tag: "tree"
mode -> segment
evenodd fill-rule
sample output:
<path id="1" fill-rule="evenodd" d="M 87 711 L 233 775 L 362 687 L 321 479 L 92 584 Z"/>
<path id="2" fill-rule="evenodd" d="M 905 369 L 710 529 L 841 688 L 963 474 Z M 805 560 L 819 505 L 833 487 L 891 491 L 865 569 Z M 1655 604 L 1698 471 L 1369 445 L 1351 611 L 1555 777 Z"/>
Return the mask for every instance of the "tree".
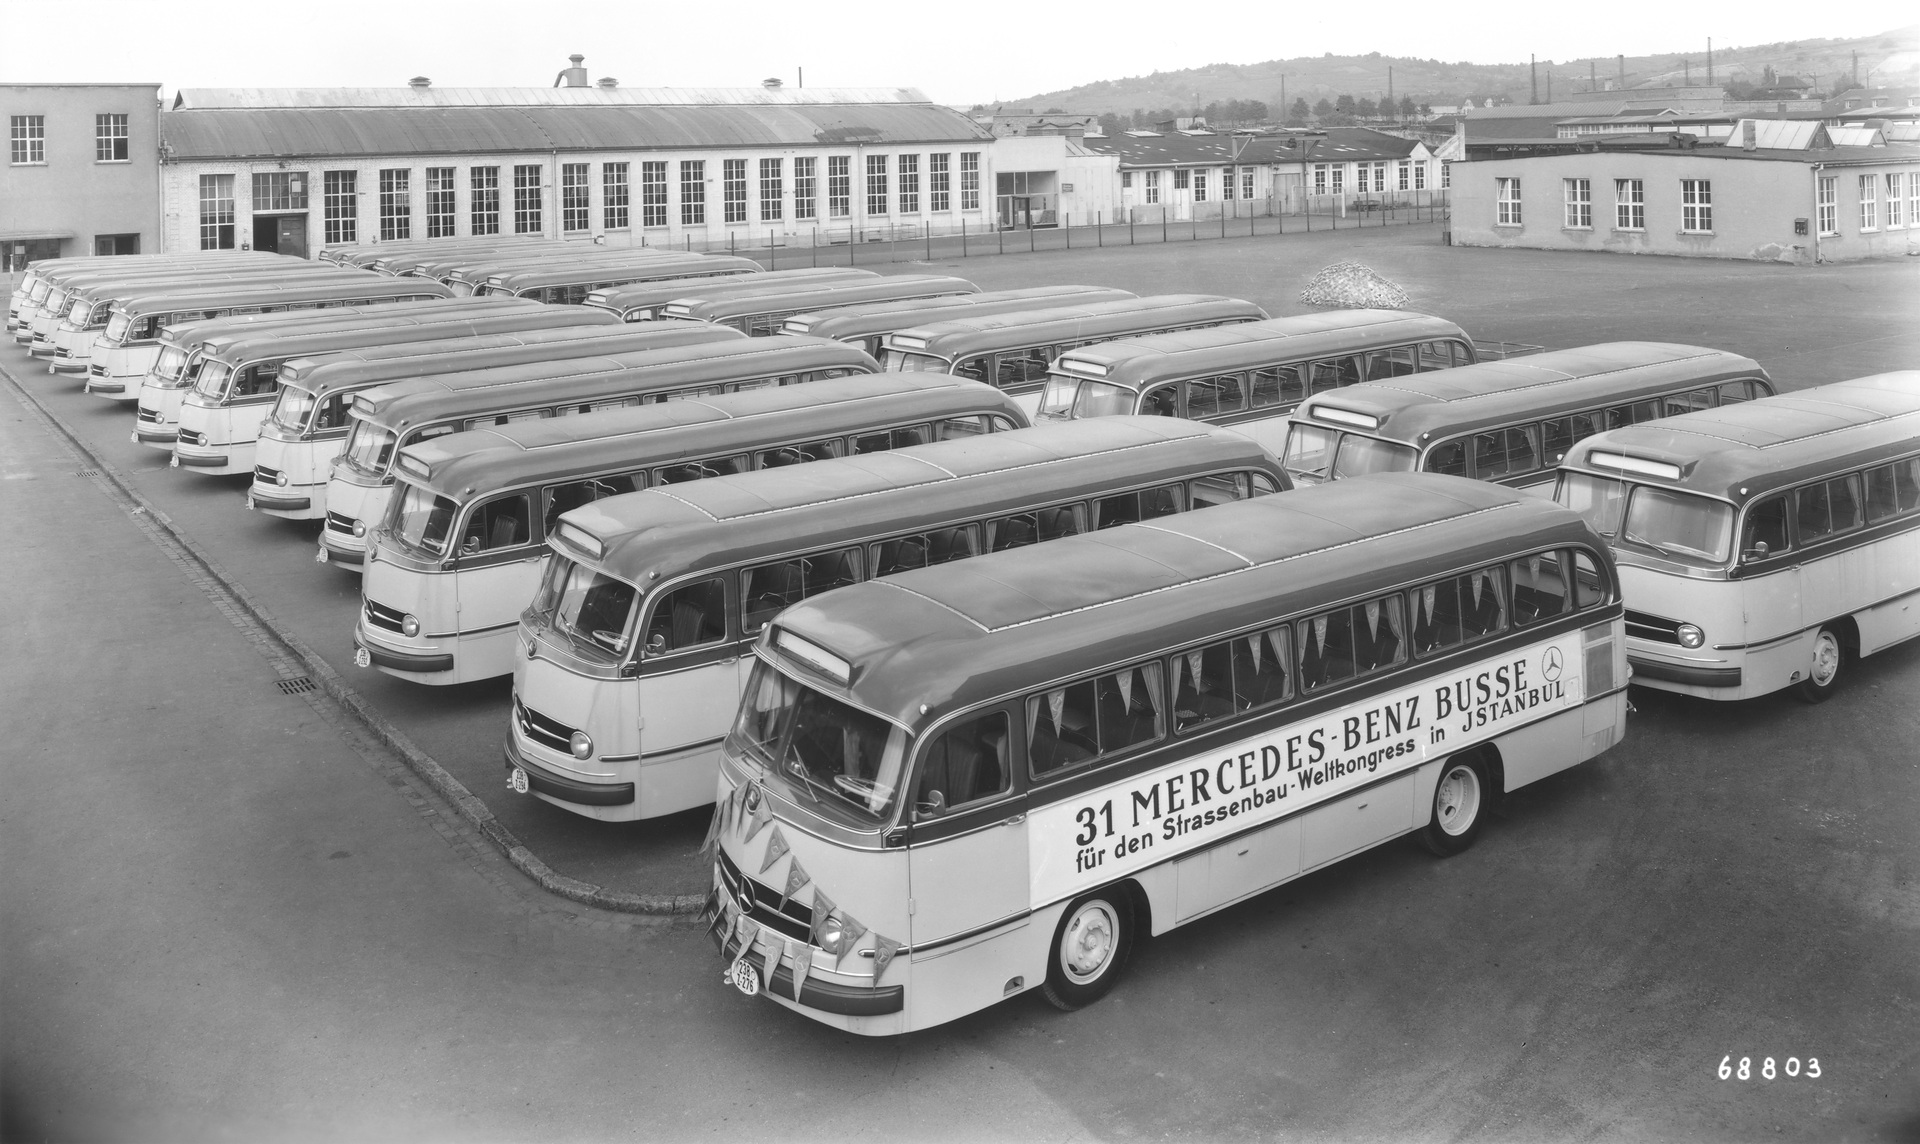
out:
<path id="1" fill-rule="evenodd" d="M 1120 116 L 1112 112 L 1108 112 L 1100 114 L 1096 121 L 1099 125 L 1103 133 L 1109 136 L 1115 136 L 1127 130 L 1129 123 Z"/>
<path id="2" fill-rule="evenodd" d="M 1379 113 L 1379 109 L 1373 100 L 1369 98 L 1362 98 L 1357 101 L 1354 110 L 1356 115 L 1362 119 L 1369 119 L 1374 117 Z"/>
<path id="3" fill-rule="evenodd" d="M 1335 111 L 1335 107 L 1325 97 L 1321 97 L 1314 105 L 1312 110 L 1317 117 L 1324 118 L 1330 115 Z"/>
<path id="4" fill-rule="evenodd" d="M 1403 96 L 1398 103 L 1398 110 L 1401 120 L 1409 120 L 1413 118 L 1416 112 L 1416 105 L 1410 96 Z"/>
<path id="5" fill-rule="evenodd" d="M 1432 114 L 1432 110 L 1430 104 L 1422 102 L 1418 108 L 1418 113 L 1423 119 L 1430 118 Z"/>
<path id="6" fill-rule="evenodd" d="M 1351 95 L 1343 93 L 1336 98 L 1334 105 L 1334 110 L 1344 115 L 1352 116 L 1356 110 L 1356 102 Z"/>
<path id="7" fill-rule="evenodd" d="M 1253 123 L 1262 122 L 1269 118 L 1269 107 L 1264 101 L 1254 100 L 1249 100 L 1244 103 L 1242 110 L 1246 122 Z"/>
<path id="8" fill-rule="evenodd" d="M 1289 122 L 1306 123 L 1312 111 L 1304 97 L 1299 97 L 1294 102 L 1290 111 Z"/>

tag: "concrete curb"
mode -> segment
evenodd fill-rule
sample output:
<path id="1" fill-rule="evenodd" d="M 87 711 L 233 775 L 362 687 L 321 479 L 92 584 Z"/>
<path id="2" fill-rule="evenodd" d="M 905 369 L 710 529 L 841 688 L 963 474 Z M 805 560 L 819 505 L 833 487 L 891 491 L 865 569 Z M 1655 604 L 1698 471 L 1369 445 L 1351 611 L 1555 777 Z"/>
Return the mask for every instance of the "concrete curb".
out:
<path id="1" fill-rule="evenodd" d="M 550 893 L 585 905 L 616 912 L 651 915 L 695 915 L 704 907 L 705 895 L 637 894 L 615 891 L 560 874 L 527 848 L 493 813 L 489 807 L 339 677 L 330 664 L 279 623 L 272 613 L 112 466 L 64 424 L 27 386 L 1 364 L 0 371 L 16 392 L 45 418 L 78 453 L 122 494 L 146 512 L 236 603 L 240 608 L 305 669 L 308 675 L 378 740 L 448 802 L 514 866 Z"/>

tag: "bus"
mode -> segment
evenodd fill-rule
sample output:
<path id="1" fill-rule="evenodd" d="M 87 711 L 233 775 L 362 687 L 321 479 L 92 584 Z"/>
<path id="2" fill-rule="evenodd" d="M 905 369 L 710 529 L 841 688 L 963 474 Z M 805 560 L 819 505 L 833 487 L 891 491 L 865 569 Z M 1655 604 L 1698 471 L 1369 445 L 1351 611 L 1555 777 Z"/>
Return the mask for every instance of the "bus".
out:
<path id="1" fill-rule="evenodd" d="M 510 258 L 547 252 L 577 252 L 588 248 L 578 240 L 552 240 L 529 237 L 496 241 L 498 236 L 492 236 L 464 246 L 450 249 L 443 241 L 435 241 L 416 249 L 406 250 L 385 249 L 375 252 L 375 256 L 357 264 L 366 269 L 392 276 L 407 276 L 423 265 L 451 259 L 465 263 L 488 257 Z"/>
<path id="2" fill-rule="evenodd" d="M 203 272 L 178 272 L 168 275 L 144 275 L 69 287 L 65 311 L 54 325 L 49 339 L 52 347 L 49 369 L 56 373 L 86 374 L 89 370 L 92 341 L 104 330 L 114 304 L 136 293 L 149 293 L 159 289 L 203 287 L 208 282 L 229 284 L 241 281 L 223 268 L 210 276 Z"/>
<path id="3" fill-rule="evenodd" d="M 823 289 L 831 285 L 879 279 L 879 273 L 848 267 L 822 267 L 771 271 L 730 282 L 690 279 L 638 284 L 590 293 L 584 305 L 609 310 L 628 322 L 652 321 L 660 318 L 667 303 L 689 297 L 715 298 L 732 291 L 776 292 L 781 290 L 802 291 Z"/>
<path id="4" fill-rule="evenodd" d="M 954 276 L 923 274 L 900 274 L 797 293 L 782 288 L 768 293 L 747 290 L 717 297 L 677 299 L 666 304 L 661 314 L 662 318 L 730 325 L 752 336 L 765 336 L 783 332 L 785 321 L 801 313 L 828 310 L 844 305 L 880 301 L 897 301 L 968 296 L 979 292 L 976 284 Z"/>
<path id="5" fill-rule="evenodd" d="M 397 449 L 445 434 L 493 425 L 878 372 L 878 364 L 865 353 L 841 343 L 785 335 L 769 339 L 740 339 L 468 371 L 392 383 L 355 396 L 348 411 L 351 424 L 346 444 L 333 462 L 326 494 L 328 507 L 316 560 L 359 570 L 368 523 L 383 520 L 393 484 L 392 468 Z"/>
<path id="6" fill-rule="evenodd" d="M 1163 519 L 1192 507 L 1277 491 L 1285 485 L 1272 457 L 1244 437 L 1204 426 L 1139 418 L 1071 426 L 1050 426 L 902 449 L 871 457 L 818 461 L 781 473 L 747 473 L 611 498 L 565 513 L 547 542 L 554 555 L 517 635 L 513 718 L 505 750 L 512 788 L 587 817 L 614 822 L 654 817 L 708 804 L 715 796 L 715 759 L 738 705 L 752 642 L 780 610 L 816 593 L 905 570 L 1033 545 L 1134 520 Z"/>
<path id="7" fill-rule="evenodd" d="M 1574 445 L 1560 467 L 1557 501 L 1579 512 L 1613 547 L 1627 600 L 1627 646 L 1636 684 L 1711 700 L 1741 700 L 1791 688 L 1804 701 L 1821 703 L 1839 688 L 1847 664 L 1920 635 L 1920 371 L 1899 371 L 1828 384 L 1734 406 L 1701 410 L 1599 433 Z"/>
<path id="8" fill-rule="evenodd" d="M 841 306 L 828 310 L 795 314 L 784 321 L 780 332 L 831 338 L 855 344 L 877 358 L 884 354 L 883 335 L 948 317 L 977 316 L 1136 298 L 1130 291 L 1077 285 L 1061 285 Z"/>
<path id="9" fill-rule="evenodd" d="M 380 264 L 391 259 L 427 252 L 482 253 L 498 248 L 531 250 L 583 245 L 576 242 L 564 242 L 539 236 L 493 235 L 390 240 L 364 244 L 359 243 L 322 247 L 315 256 L 317 260 L 356 268 L 380 271 Z"/>
<path id="10" fill-rule="evenodd" d="M 1158 295 L 1134 299 L 938 321 L 886 335 L 884 365 L 889 370 L 950 373 L 990 383 L 1016 397 L 1031 416 L 1035 411 L 1050 368 L 1060 354 L 1096 342 L 1265 320 L 1267 312 L 1249 301 L 1209 295 Z"/>
<path id="11" fill-rule="evenodd" d="M 871 375 L 451 434 L 403 450 L 396 465 L 396 487 L 382 528 L 373 531 L 363 578 L 363 610 L 356 639 L 363 665 L 424 684 L 450 684 L 511 674 L 515 624 L 538 586 L 545 543 L 563 512 L 601 498 L 703 478 L 849 456 L 1026 427 L 1025 417 L 997 390 L 960 379 Z"/>
<path id="12" fill-rule="evenodd" d="M 651 257 L 586 261 L 562 266 L 546 266 L 502 270 L 489 276 L 481 295 L 490 296 L 530 297 L 554 305 L 582 305 L 590 293 L 619 286 L 669 279 L 730 278 L 763 274 L 760 265 L 749 258 L 721 255 L 695 255 L 669 258 L 657 256 Z"/>
<path id="13" fill-rule="evenodd" d="M 219 338 L 208 342 L 192 388 L 173 407 L 173 423 L 165 421 L 143 428 L 157 436 L 171 429 L 176 433 L 172 465 L 217 475 L 253 471 L 254 448 L 262 422 L 277 400 L 279 372 L 288 361 L 372 346 L 417 344 L 459 337 L 544 330 L 618 327 L 618 322 L 566 321 L 590 317 L 576 308 L 542 306 L 532 309 L 425 324 L 367 327 L 362 326 L 275 331 L 260 335 Z"/>
<path id="14" fill-rule="evenodd" d="M 1065 352 L 1055 360 L 1039 402 L 1036 420 L 1084 418 L 1124 413 L 1182 417 L 1234 426 L 1278 453 L 1285 439 L 1285 414 L 1310 394 L 1339 386 L 1468 364 L 1475 360 L 1474 344 L 1463 330 L 1444 319 L 1400 311 L 1362 309 L 1281 318 L 1100 343 Z"/>
<path id="15" fill-rule="evenodd" d="M 88 393 L 137 393 L 143 378 L 159 356 L 161 330 L 170 325 L 242 314 L 321 309 L 384 302 L 406 302 L 449 297 L 446 287 L 423 280 L 392 279 L 356 271 L 354 281 L 293 282 L 228 291 L 186 290 L 131 297 L 115 304 L 105 329 L 93 340 L 87 386 Z"/>
<path id="16" fill-rule="evenodd" d="M 279 281 L 315 274 L 337 277 L 343 272 L 304 261 L 284 260 L 289 264 L 255 263 L 221 266 L 202 266 L 189 269 L 152 269 L 132 272 L 103 270 L 74 274 L 53 285 L 33 319 L 22 326 L 20 333 L 27 334 L 30 355 L 55 359 L 63 345 L 71 358 L 76 329 L 103 329 L 112 302 L 118 298 L 168 287 L 215 289 Z"/>
<path id="17" fill-rule="evenodd" d="M 439 277 L 457 297 L 484 294 L 491 278 L 498 274 L 522 271 L 563 270 L 593 266 L 608 267 L 623 265 L 662 266 L 676 265 L 695 266 L 704 261 L 706 255 L 656 248 L 609 249 L 602 247 L 581 246 L 574 249 L 499 256 L 482 256 L 464 261 Z"/>
<path id="18" fill-rule="evenodd" d="M 1502 483 L 1551 497 L 1558 463 L 1575 442 L 1601 430 L 1693 410 L 1748 401 L 1774 393 L 1770 378 L 1757 363 L 1743 356 L 1708 348 L 1664 343 L 1614 342 L 1540 354 L 1515 361 L 1488 362 L 1386 384 L 1364 384 L 1312 396 L 1291 415 L 1279 453 L 1297 485 L 1377 471 L 1428 471 Z"/>
<path id="19" fill-rule="evenodd" d="M 70 275 L 91 273 L 101 270 L 115 270 L 129 274 L 162 267 L 186 269 L 202 265 L 219 266 L 266 262 L 284 257 L 268 252 L 194 252 L 175 255 L 91 256 L 42 260 L 31 263 L 24 271 L 9 297 L 7 325 L 8 334 L 14 334 L 23 322 L 29 321 L 58 283 Z"/>
<path id="20" fill-rule="evenodd" d="M 513 365 L 743 339 L 736 330 L 687 324 L 641 331 L 617 322 L 609 327 L 580 327 L 515 334 L 496 334 L 333 353 L 322 359 L 293 359 L 281 367 L 276 404 L 261 426 L 255 452 L 254 480 L 248 494 L 249 508 L 287 519 L 324 519 L 331 465 L 346 443 L 351 403 L 357 393 L 398 380 Z"/>
<path id="21" fill-rule="evenodd" d="M 1577 515 L 1541 498 L 1462 478 L 1384 473 L 860 584 L 794 604 L 756 640 L 739 715 L 722 748 L 713 837 L 718 848 L 706 919 L 735 987 L 849 1032 L 882 1036 L 935 1026 L 1035 988 L 1062 1010 L 1090 1004 L 1111 989 L 1137 943 L 1388 840 L 1411 834 L 1440 857 L 1468 849 L 1500 796 L 1598 755 L 1621 739 L 1627 714 L 1622 607 L 1608 550 Z"/>

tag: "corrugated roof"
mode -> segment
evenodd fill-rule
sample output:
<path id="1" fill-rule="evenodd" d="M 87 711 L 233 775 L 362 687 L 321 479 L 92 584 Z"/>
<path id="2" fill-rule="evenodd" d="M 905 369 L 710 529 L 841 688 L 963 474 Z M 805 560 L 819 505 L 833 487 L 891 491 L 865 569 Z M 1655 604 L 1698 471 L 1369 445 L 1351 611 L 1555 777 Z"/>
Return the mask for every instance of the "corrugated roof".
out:
<path id="1" fill-rule="evenodd" d="M 230 158 L 712 148 L 871 143 L 969 142 L 990 140 L 990 134 L 953 109 L 928 103 L 771 105 L 369 108 L 333 107 L 174 110 L 159 115 L 163 146 L 174 160 Z"/>
<path id="2" fill-rule="evenodd" d="M 1329 128 L 1323 133 L 1303 133 L 1191 135 L 1183 134 L 1137 135 L 1127 134 L 1083 140 L 1087 149 L 1120 157 L 1122 167 L 1258 165 L 1273 163 L 1298 163 L 1304 158 L 1316 162 L 1407 158 L 1419 144 L 1415 141 L 1364 128 Z"/>
<path id="3" fill-rule="evenodd" d="M 707 88 L 479 87 L 409 88 L 197 88 L 178 91 L 172 109 L 363 108 L 416 108 L 494 106 L 702 106 L 720 104 L 774 106 L 799 106 L 821 104 L 924 104 L 932 101 L 915 88 Z"/>

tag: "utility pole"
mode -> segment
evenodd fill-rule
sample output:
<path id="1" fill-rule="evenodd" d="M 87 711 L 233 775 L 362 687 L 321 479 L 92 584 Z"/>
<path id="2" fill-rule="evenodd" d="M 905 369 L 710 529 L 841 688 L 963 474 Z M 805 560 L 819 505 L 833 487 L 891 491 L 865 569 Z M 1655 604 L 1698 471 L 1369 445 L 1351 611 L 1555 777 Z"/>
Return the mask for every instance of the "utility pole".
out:
<path id="1" fill-rule="evenodd" d="M 1537 63 L 1534 56 L 1530 52 L 1530 104 L 1538 104 L 1538 80 Z"/>
<path id="2" fill-rule="evenodd" d="M 1706 82 L 1710 87 L 1713 83 L 1712 45 L 1710 36 L 1707 39 L 1706 62 Z"/>
<path id="3" fill-rule="evenodd" d="M 1624 54 L 1622 53 L 1617 56 L 1618 68 L 1618 88 L 1625 91 L 1626 85 L 1626 74 L 1624 62 Z"/>
<path id="4" fill-rule="evenodd" d="M 1598 91 L 1597 82 L 1597 60 L 1590 58 L 1590 92 Z"/>

